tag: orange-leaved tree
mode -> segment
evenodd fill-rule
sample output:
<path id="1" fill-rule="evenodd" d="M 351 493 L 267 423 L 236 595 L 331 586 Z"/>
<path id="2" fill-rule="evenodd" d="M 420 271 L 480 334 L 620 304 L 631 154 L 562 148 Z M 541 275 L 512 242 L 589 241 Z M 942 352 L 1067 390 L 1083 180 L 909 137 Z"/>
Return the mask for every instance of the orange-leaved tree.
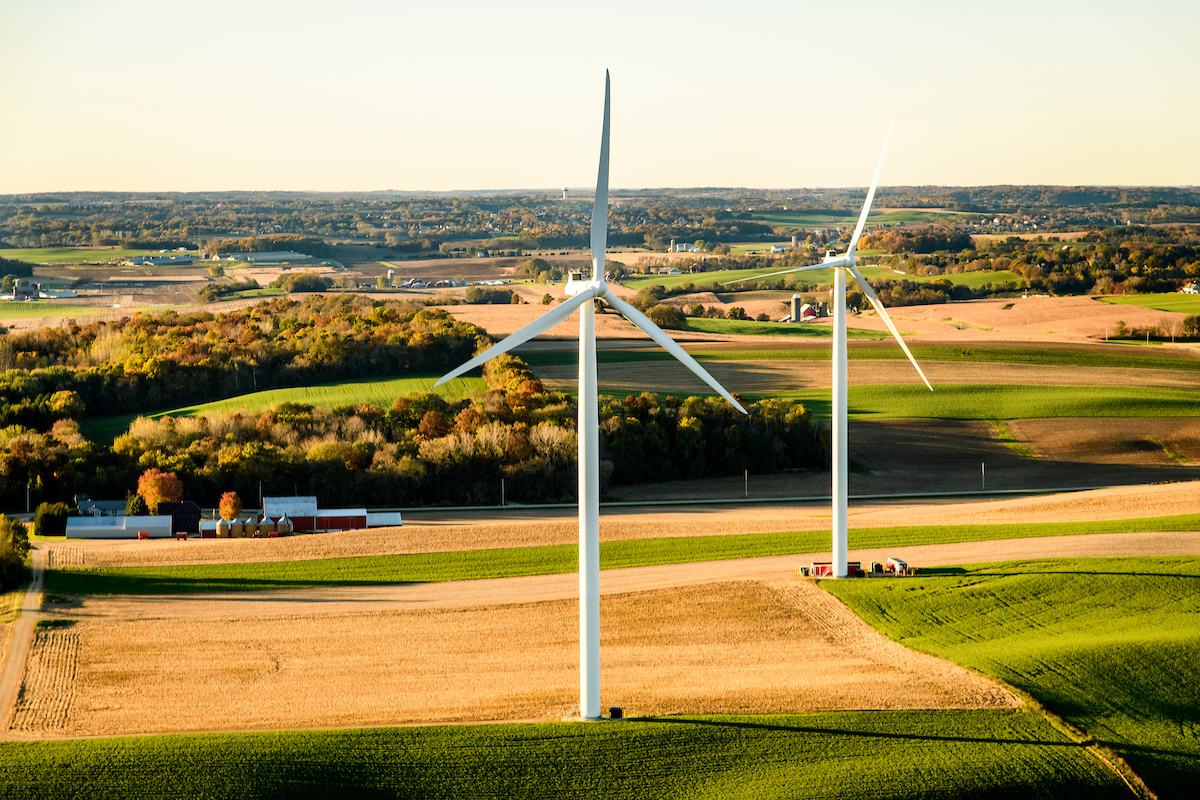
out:
<path id="1" fill-rule="evenodd" d="M 151 514 L 157 514 L 159 502 L 179 502 L 183 496 L 183 485 L 174 472 L 163 472 L 156 468 L 150 468 L 139 477 L 138 484 L 138 494 L 144 499 Z"/>
<path id="2" fill-rule="evenodd" d="M 219 504 L 219 511 L 221 518 L 227 521 L 231 521 L 237 518 L 242 509 L 242 503 L 238 494 L 231 491 L 222 494 Z"/>

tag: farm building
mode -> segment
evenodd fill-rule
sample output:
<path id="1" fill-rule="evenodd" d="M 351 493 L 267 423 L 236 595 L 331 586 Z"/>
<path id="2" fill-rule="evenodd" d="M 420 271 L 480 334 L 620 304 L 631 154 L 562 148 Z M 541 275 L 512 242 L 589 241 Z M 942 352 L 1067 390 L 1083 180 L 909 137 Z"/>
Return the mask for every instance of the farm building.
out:
<path id="1" fill-rule="evenodd" d="M 836 577 L 834 573 L 832 562 L 812 562 L 809 567 L 809 575 L 812 577 Z M 861 568 L 861 562 L 848 562 L 847 567 L 847 574 L 854 577 Z"/>
<path id="2" fill-rule="evenodd" d="M 304 254 L 288 251 L 265 251 L 262 252 L 234 253 L 226 256 L 226 260 L 235 261 L 258 262 L 273 262 L 308 259 L 310 256 Z"/>
<path id="3" fill-rule="evenodd" d="M 803 303 L 801 295 L 795 293 L 791 299 L 790 303 L 791 309 L 790 321 L 797 322 L 803 322 L 828 316 L 828 309 L 826 303 L 807 304 Z"/>
<path id="4" fill-rule="evenodd" d="M 66 538 L 87 539 L 139 538 L 170 538 L 173 534 L 172 518 L 166 514 L 155 516 L 85 517 L 71 517 L 67 518 Z"/>
<path id="5" fill-rule="evenodd" d="M 127 502 L 123 500 L 93 500 L 82 498 L 76 503 L 80 516 L 123 516 L 126 508 Z"/>
<path id="6" fill-rule="evenodd" d="M 28 279 L 22 278 L 18 278 L 15 284 L 13 292 L 13 296 L 15 300 L 35 300 L 39 298 L 40 294 L 40 288 L 38 284 Z"/>
<path id="7" fill-rule="evenodd" d="M 263 515 L 266 519 L 277 520 L 286 515 L 292 521 L 295 532 L 318 532 L 348 530 L 368 527 L 366 508 L 344 509 L 319 509 L 316 496 L 302 496 L 300 497 L 263 497 Z"/>
<path id="8" fill-rule="evenodd" d="M 201 508 L 195 503 L 191 501 L 185 501 L 177 503 L 163 502 L 158 505 L 158 513 L 170 515 L 172 519 L 172 528 L 174 533 L 185 533 L 192 534 L 199 533 L 199 526 L 202 514 Z"/>

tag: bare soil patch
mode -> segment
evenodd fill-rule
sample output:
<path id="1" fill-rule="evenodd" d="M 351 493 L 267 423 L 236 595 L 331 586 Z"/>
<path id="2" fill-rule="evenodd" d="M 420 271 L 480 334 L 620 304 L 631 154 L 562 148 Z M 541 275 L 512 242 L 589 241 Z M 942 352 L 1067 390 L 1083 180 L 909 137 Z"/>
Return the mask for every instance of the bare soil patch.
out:
<path id="1" fill-rule="evenodd" d="M 228 729 L 319 727 L 498 719 L 557 718 L 566 714 L 578 700 L 578 611 L 573 599 L 429 611 L 378 611 L 265 618 L 239 615 L 233 603 L 230 617 L 91 619 L 76 624 L 75 673 L 71 674 L 60 631 L 37 640 L 31 659 L 45 678 L 27 684 L 16 734 L 82 735 Z M 629 714 L 794 712 L 865 708 L 1012 707 L 1020 702 L 1003 688 L 950 664 L 909 651 L 882 638 L 831 597 L 810 584 L 737 582 L 608 595 L 602 599 L 602 704 L 622 706 Z M 159 604 L 189 604 L 195 600 L 164 598 Z"/>

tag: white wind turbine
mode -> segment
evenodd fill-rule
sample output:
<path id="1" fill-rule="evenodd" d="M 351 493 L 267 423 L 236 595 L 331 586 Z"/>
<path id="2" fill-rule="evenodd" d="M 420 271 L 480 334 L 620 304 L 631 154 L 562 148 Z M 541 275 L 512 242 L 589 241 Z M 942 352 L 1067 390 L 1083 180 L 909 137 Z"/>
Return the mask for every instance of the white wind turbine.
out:
<path id="1" fill-rule="evenodd" d="M 850 272 L 862 291 L 886 325 L 931 392 L 932 387 L 909 350 L 875 292 L 857 269 L 856 251 L 859 239 L 863 232 L 880 176 L 891 131 L 890 127 L 875 173 L 855 230 L 846 252 L 836 257 L 828 251 L 822 263 L 758 276 L 765 277 L 796 272 L 833 268 L 835 275 L 834 290 L 831 298 L 834 324 L 832 366 L 832 397 L 831 412 L 833 437 L 832 456 L 832 556 L 834 572 L 837 577 L 846 577 L 848 573 L 847 562 L 848 538 L 847 528 L 848 506 L 848 436 L 846 310 L 846 270 Z"/>
<path id="2" fill-rule="evenodd" d="M 601 299 L 623 315 L 744 414 L 746 410 L 702 367 L 645 315 L 610 292 L 604 279 L 608 207 L 609 150 L 609 78 L 607 70 L 601 146 L 591 231 L 592 274 L 590 280 L 569 280 L 565 291 L 571 298 L 440 379 L 435 386 L 453 379 L 563 322 L 578 309 L 580 313 L 578 402 L 579 577 L 580 584 L 580 715 L 589 719 L 600 719 L 599 613 L 599 436 L 594 299 Z"/>

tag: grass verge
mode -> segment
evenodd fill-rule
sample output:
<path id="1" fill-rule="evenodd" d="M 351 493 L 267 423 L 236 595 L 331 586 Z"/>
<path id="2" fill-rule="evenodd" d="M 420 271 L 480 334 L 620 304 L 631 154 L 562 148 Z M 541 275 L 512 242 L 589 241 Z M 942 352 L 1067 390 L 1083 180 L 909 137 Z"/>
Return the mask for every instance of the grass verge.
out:
<path id="1" fill-rule="evenodd" d="M 111 594 L 168 594 L 434 582 L 569 573 L 577 570 L 577 545 L 549 546 L 310 560 L 169 566 L 48 570 L 45 581 L 45 592 L 66 595 Z M 829 544 L 828 530 L 781 533 L 646 539 L 602 542 L 600 546 L 601 569 L 606 569 L 723 560 L 827 551 Z M 1200 530 L 1200 514 L 1128 520 L 952 526 L 924 526 L 853 529 L 849 533 L 849 546 L 859 549 L 1085 534 Z"/>
<path id="2" fill-rule="evenodd" d="M 1005 422 L 998 420 L 990 420 L 1000 442 L 1008 449 L 1015 454 L 1024 459 L 1031 461 L 1038 461 L 1037 456 L 1024 444 L 1013 435 Z"/>
<path id="3" fill-rule="evenodd" d="M 1049 711 L 1090 736 L 1098 746 L 1121 757 L 1161 800 L 1195 797 L 1200 766 L 1200 557 L 1147 558 L 1061 559 L 930 570 L 913 579 L 888 581 L 825 581 L 821 584 L 877 629 L 913 649 L 935 654 L 1000 679 L 1031 696 Z"/>
<path id="4" fill-rule="evenodd" d="M 33 800 L 84 797 L 94 799 L 176 795 L 184 785 L 189 796 L 298 798 L 342 796 L 393 798 L 476 797 L 557 798 L 773 798 L 864 798 L 878 800 L 916 797 L 957 798 L 1127 798 L 1125 786 L 1079 746 L 1034 714 L 1021 711 L 918 711 L 837 713 L 754 717 L 704 716 L 634 720 L 610 724 L 549 724 L 419 727 L 362 730 L 193 735 L 0 744 L 0 768 L 11 796 Z"/>

